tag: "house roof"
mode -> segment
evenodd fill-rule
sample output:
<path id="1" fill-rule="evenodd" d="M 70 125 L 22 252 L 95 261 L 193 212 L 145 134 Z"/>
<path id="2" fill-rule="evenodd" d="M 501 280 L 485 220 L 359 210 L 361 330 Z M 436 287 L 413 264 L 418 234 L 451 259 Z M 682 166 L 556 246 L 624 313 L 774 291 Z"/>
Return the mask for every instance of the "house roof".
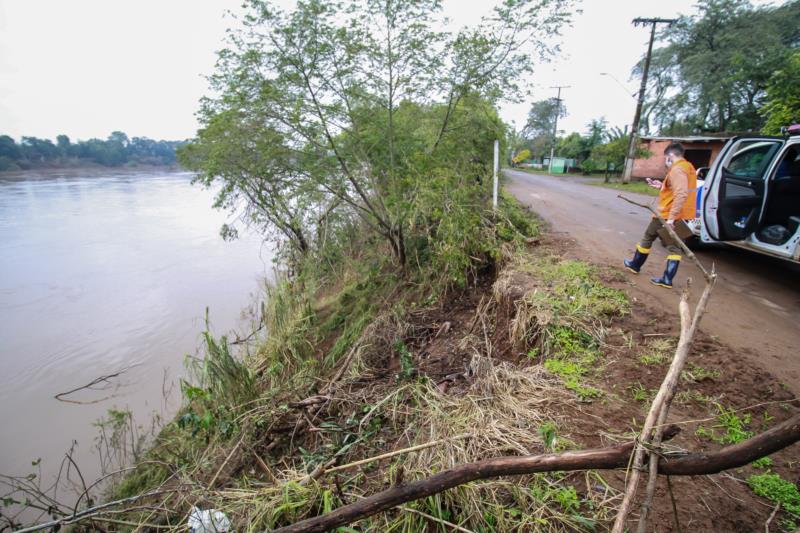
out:
<path id="1" fill-rule="evenodd" d="M 728 135 L 726 136 L 674 136 L 640 136 L 640 140 L 666 141 L 691 143 L 692 142 L 715 142 L 713 141 L 725 142 L 733 136 Z"/>

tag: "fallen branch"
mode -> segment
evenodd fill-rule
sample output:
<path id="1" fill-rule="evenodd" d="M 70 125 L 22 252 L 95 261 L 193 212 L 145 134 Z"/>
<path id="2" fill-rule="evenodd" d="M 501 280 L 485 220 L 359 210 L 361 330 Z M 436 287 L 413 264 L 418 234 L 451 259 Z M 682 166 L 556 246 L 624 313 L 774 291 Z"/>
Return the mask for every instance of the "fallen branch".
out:
<path id="1" fill-rule="evenodd" d="M 99 514 L 106 509 L 132 502 L 145 498 L 153 496 L 177 492 L 179 489 L 161 489 L 101 504 L 84 510 L 77 513 L 44 523 L 17 530 L 13 533 L 31 533 L 51 528 L 56 528 L 62 525 L 67 525 L 92 518 Z"/>
<path id="2" fill-rule="evenodd" d="M 355 522 L 410 501 L 418 500 L 473 481 L 498 477 L 546 472 L 598 469 L 620 469 L 628 466 L 634 449 L 634 441 L 617 446 L 598 449 L 543 455 L 500 457 L 457 466 L 424 479 L 396 486 L 335 510 L 327 514 L 312 518 L 278 529 L 273 533 L 323 532 Z M 743 466 L 761 457 L 774 453 L 800 440 L 800 414 L 759 435 L 716 452 L 687 454 L 660 458 L 658 465 L 658 473 L 664 475 L 705 475 Z M 664 440 L 671 436 L 665 433 Z"/>
<path id="3" fill-rule="evenodd" d="M 133 368 L 140 364 L 133 364 L 114 373 L 97 377 L 85 385 L 75 388 L 71 390 L 59 393 L 54 396 L 55 399 L 63 402 L 81 405 L 87 405 L 99 403 L 114 397 L 113 394 L 109 396 L 98 399 L 85 401 L 79 400 L 73 400 L 65 397 L 83 390 L 102 391 L 106 390 L 113 385 L 111 379 L 118 377 Z M 104 385 L 100 388 L 96 388 L 96 385 Z"/>

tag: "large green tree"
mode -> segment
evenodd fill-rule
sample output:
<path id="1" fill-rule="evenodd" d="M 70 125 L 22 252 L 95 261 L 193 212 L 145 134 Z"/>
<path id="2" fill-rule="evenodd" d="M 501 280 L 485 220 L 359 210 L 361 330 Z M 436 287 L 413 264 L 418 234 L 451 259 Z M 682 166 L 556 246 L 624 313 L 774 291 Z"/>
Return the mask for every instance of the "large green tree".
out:
<path id="1" fill-rule="evenodd" d="M 478 27 L 453 35 L 440 31 L 441 6 L 439 0 L 350 0 L 343 2 L 301 1 L 288 13 L 263 0 L 251 0 L 241 30 L 232 32 L 230 46 L 220 52 L 216 72 L 210 77 L 213 96 L 203 99 L 199 115 L 202 126 L 195 140 L 179 154 L 184 164 L 198 171 L 202 184 L 221 183 L 216 204 L 245 213 L 249 220 L 276 230 L 293 251 L 303 253 L 323 234 L 331 220 L 355 218 L 387 242 L 398 263 L 406 264 L 409 233 L 441 216 L 441 206 L 421 218 L 421 199 L 429 199 L 432 189 L 442 195 L 468 176 L 480 175 L 491 160 L 491 140 L 505 136 L 493 105 L 500 97 L 516 93 L 518 76 L 530 70 L 532 59 L 553 53 L 552 43 L 543 38 L 554 33 L 568 20 L 570 0 L 506 0 Z"/>
<path id="2" fill-rule="evenodd" d="M 691 131 L 752 131 L 760 129 L 764 119 L 759 111 L 765 101 L 767 85 L 774 72 L 783 68 L 793 49 L 800 44 L 800 1 L 795 0 L 776 7 L 772 6 L 755 7 L 746 0 L 700 0 L 695 15 L 681 17 L 674 26 L 663 31 L 660 37 L 666 45 L 654 51 L 643 116 L 644 131 L 652 126 L 664 133 L 687 133 Z M 639 76 L 641 67 L 640 63 L 634 70 L 634 75 Z"/>
<path id="3" fill-rule="evenodd" d="M 800 51 L 796 51 L 780 70 L 774 73 L 767 87 L 767 93 L 762 111 L 766 119 L 762 133 L 778 135 L 782 128 L 794 124 L 800 123 Z"/>

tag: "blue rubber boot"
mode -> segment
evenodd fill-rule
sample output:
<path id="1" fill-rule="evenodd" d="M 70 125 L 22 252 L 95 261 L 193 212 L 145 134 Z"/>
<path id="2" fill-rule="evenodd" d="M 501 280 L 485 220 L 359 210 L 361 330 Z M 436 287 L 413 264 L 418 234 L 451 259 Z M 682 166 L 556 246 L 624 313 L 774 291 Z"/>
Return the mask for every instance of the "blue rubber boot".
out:
<path id="1" fill-rule="evenodd" d="M 624 266 L 630 271 L 635 274 L 639 273 L 649 254 L 651 248 L 644 248 L 638 244 L 635 253 L 633 259 L 629 260 L 628 259 L 624 260 Z"/>
<path id="2" fill-rule="evenodd" d="M 658 286 L 670 289 L 673 289 L 673 280 L 677 272 L 680 262 L 680 255 L 670 255 L 667 259 L 667 264 L 664 272 L 661 278 L 651 278 L 651 283 Z"/>

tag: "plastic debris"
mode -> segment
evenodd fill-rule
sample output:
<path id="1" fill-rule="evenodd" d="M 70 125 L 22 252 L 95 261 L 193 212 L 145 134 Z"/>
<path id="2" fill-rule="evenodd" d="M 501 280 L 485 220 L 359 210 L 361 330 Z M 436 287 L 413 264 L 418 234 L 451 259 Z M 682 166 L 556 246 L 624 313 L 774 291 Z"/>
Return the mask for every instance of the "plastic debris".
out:
<path id="1" fill-rule="evenodd" d="M 227 516 L 223 513 L 214 509 L 202 510 L 197 507 L 193 507 L 189 516 L 188 525 L 192 533 L 226 533 L 231 531 L 231 523 Z"/>

